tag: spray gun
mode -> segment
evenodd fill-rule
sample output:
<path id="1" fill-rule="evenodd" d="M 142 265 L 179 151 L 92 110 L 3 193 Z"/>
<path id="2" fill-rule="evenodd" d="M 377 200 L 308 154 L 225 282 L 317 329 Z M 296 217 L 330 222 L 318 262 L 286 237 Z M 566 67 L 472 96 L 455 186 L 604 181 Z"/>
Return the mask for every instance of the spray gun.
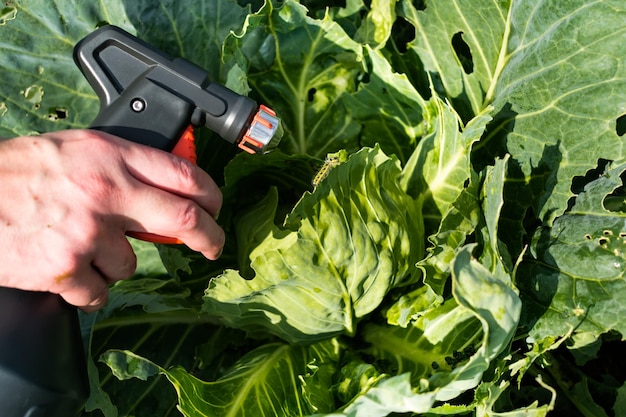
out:
<path id="1" fill-rule="evenodd" d="M 173 59 L 146 43 L 115 26 L 103 26 L 79 42 L 74 49 L 74 60 L 100 99 L 101 108 L 91 127 L 138 143 L 168 151 L 195 162 L 195 147 L 193 127 L 205 126 L 248 153 L 264 153 L 276 146 L 282 135 L 281 123 L 272 110 L 209 80 L 208 75 L 203 69 L 182 58 Z M 0 414 L 4 417 L 66 417 L 78 414 L 89 394 L 89 386 L 77 311 L 55 294 L 31 292 L 0 287 Z M 136 233 L 133 237 L 159 243 L 180 243 L 175 237 Z"/>

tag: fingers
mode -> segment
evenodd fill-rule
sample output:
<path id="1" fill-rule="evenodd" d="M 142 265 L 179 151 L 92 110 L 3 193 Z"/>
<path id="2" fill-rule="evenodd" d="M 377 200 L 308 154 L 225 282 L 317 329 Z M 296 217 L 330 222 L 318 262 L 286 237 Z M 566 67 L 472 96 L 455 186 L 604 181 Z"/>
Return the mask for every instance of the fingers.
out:
<path id="1" fill-rule="evenodd" d="M 137 232 L 149 232 L 164 236 L 177 238 L 194 250 L 200 252 L 209 259 L 216 260 L 221 254 L 225 238 L 223 230 L 209 213 L 192 200 L 180 197 L 173 194 L 155 189 L 148 190 L 140 189 L 132 200 L 126 202 L 126 213 L 128 220 L 127 230 Z"/>
<path id="2" fill-rule="evenodd" d="M 202 253 L 207 258 L 213 260 L 220 256 L 224 242 L 224 233 L 215 220 L 222 205 L 222 195 L 220 189 L 207 173 L 192 163 L 177 156 L 137 144 L 121 143 L 126 169 L 137 182 L 135 189 L 136 193 L 126 195 L 123 211 L 129 222 L 127 230 L 137 232 L 147 232 L 179 239 L 192 249 Z"/>
<path id="3" fill-rule="evenodd" d="M 55 286 L 56 291 L 68 302 L 88 312 L 102 308 L 107 302 L 109 284 L 130 277 L 136 268 L 136 257 L 124 234 L 129 231 L 147 232 L 179 239 L 192 249 L 213 260 L 220 256 L 224 243 L 224 232 L 215 220 L 222 203 L 222 195 L 219 188 L 207 173 L 192 163 L 172 154 L 117 138 L 102 132 L 94 132 L 94 136 L 116 145 L 108 148 L 103 146 L 102 156 L 109 156 L 107 168 L 103 171 L 97 164 L 106 164 L 95 161 L 93 172 L 107 172 L 103 177 L 111 192 L 86 194 L 93 199 L 85 204 L 99 219 L 109 218 L 96 226 L 100 231 L 92 234 L 94 246 L 83 253 L 85 263 L 75 268 L 64 284 Z M 97 185 L 85 188 L 92 191 L 99 189 Z"/>
<path id="4" fill-rule="evenodd" d="M 222 197 L 220 189 L 206 172 L 189 161 L 174 155 L 154 149 L 141 146 L 131 146 L 124 155 L 124 161 L 130 174 L 143 183 L 194 201 L 215 218 L 218 214 L 222 203 Z"/>
<path id="5" fill-rule="evenodd" d="M 83 255 L 75 257 L 75 261 L 69 263 L 70 267 L 69 271 L 54 278 L 56 286 L 52 288 L 52 292 L 58 292 L 68 303 L 78 307 L 87 312 L 95 311 L 105 306 L 108 299 L 109 285 L 113 283 L 130 277 L 136 269 L 136 257 L 130 244 L 121 231 L 120 233 L 104 233 L 95 244 L 94 248 Z"/>
<path id="6" fill-rule="evenodd" d="M 72 281 L 78 281 L 80 284 L 73 285 L 69 285 L 68 288 L 58 293 L 66 302 L 79 308 L 86 312 L 92 312 L 100 309 L 106 305 L 108 299 L 109 289 L 109 284 L 97 270 L 91 267 L 87 267 L 75 272 L 75 276 L 66 278 Z"/>
<path id="7" fill-rule="evenodd" d="M 101 238 L 97 243 L 97 247 L 93 261 L 91 263 L 91 267 L 95 269 L 109 285 L 120 280 L 127 279 L 134 273 L 137 263 L 137 258 L 129 242 L 122 232 L 118 234 L 108 234 Z"/>

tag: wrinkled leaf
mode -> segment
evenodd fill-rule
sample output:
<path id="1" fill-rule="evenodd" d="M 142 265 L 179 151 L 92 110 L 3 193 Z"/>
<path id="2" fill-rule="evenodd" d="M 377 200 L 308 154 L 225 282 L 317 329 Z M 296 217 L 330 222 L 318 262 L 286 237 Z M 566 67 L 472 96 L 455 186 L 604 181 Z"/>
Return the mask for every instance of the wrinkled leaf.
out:
<path id="1" fill-rule="evenodd" d="M 446 401 L 477 385 L 492 360 L 507 347 L 517 327 L 521 306 L 520 298 L 508 285 L 497 278 L 471 257 L 472 246 L 466 246 L 455 259 L 453 267 L 453 291 L 455 299 L 441 306 L 442 315 L 437 315 L 432 311 L 432 319 L 428 319 L 428 314 L 416 321 L 415 325 L 406 329 L 375 326 L 366 331 L 374 355 L 389 360 L 400 374 L 382 381 L 357 398 L 343 410 L 342 416 L 385 416 L 393 412 L 427 413 L 437 400 Z M 454 358 L 453 351 L 465 348 L 476 342 L 476 350 L 467 351 L 462 359 L 455 364 L 454 370 L 445 361 L 446 355 L 451 354 L 450 358 Z M 411 380 L 419 383 L 419 389 L 412 389 Z M 437 369 L 432 365 L 437 362 Z"/>
<path id="2" fill-rule="evenodd" d="M 597 337 L 611 329 L 626 335 L 626 329 L 624 325 L 626 284 L 624 277 L 626 265 L 626 214 L 606 210 L 603 205 L 604 198 L 623 184 L 619 176 L 626 168 L 620 164 L 586 186 L 578 196 L 572 209 L 555 221 L 553 227 L 539 230 L 532 246 L 533 259 L 521 264 L 519 284 L 526 298 L 526 325 L 532 325 L 531 338 L 537 341 L 549 336 L 562 336 L 574 328 L 579 332 L 589 332 Z"/>
<path id="3" fill-rule="evenodd" d="M 102 359 L 119 379 L 136 378 L 145 379 L 159 373 L 165 375 L 177 391 L 179 398 L 178 408 L 187 417 L 222 416 L 244 417 L 270 414 L 279 417 L 305 416 L 318 412 L 326 413 L 332 411 L 334 404 L 330 390 L 332 378 L 338 358 L 335 343 L 328 341 L 306 347 L 293 347 L 283 344 L 268 344 L 251 352 L 234 365 L 226 375 L 214 382 L 203 382 L 180 367 L 165 369 L 144 358 L 127 351 L 108 351 Z"/>
<path id="4" fill-rule="evenodd" d="M 285 135 L 280 146 L 285 152 L 305 154 L 322 157 L 327 153 L 344 148 L 355 149 L 360 126 L 352 120 L 343 103 L 343 95 L 354 92 L 357 76 L 362 70 L 362 46 L 351 39 L 338 24 L 327 16 L 322 19 L 315 19 L 307 16 L 305 7 L 292 0 L 288 0 L 279 5 L 267 2 L 260 11 L 249 16 L 243 33 L 230 37 L 224 49 L 240 57 L 235 59 L 247 70 L 250 85 L 280 114 L 286 128 Z"/>
<path id="5" fill-rule="evenodd" d="M 509 125 L 512 132 L 506 136 L 506 149 L 511 155 L 517 170 L 511 194 L 519 196 L 512 203 L 527 207 L 530 201 L 539 218 L 549 222 L 564 211 L 571 196 L 572 177 L 585 175 L 587 171 L 596 167 L 599 158 L 622 161 L 626 156 L 623 137 L 618 136 L 616 130 L 617 118 L 626 112 L 623 96 L 617 91 L 623 91 L 626 86 L 626 67 L 621 49 L 626 30 L 626 4 L 620 0 L 593 2 L 577 0 L 558 2 L 512 2 L 509 24 L 511 33 L 505 58 L 506 62 L 493 94 L 495 110 L 503 114 L 498 119 L 498 127 Z"/>
<path id="6" fill-rule="evenodd" d="M 313 193 L 305 195 L 292 211 L 282 228 L 272 227 L 251 256 L 251 264 L 256 276 L 250 280 L 243 279 L 237 271 L 228 271 L 212 281 L 205 294 L 204 311 L 220 317 L 228 325 L 257 333 L 261 330 L 276 334 L 290 341 L 311 341 L 344 332 L 354 334 L 358 320 L 373 311 L 381 302 L 388 291 L 403 280 L 423 250 L 423 234 L 420 230 L 419 217 L 414 211 L 413 200 L 400 189 L 397 182 L 400 170 L 396 160 L 387 157 L 378 149 L 364 149 L 351 157 L 347 162 L 335 167 Z"/>
<path id="7" fill-rule="evenodd" d="M 365 59 L 372 67 L 368 82 L 361 82 L 356 93 L 345 96 L 346 105 L 351 115 L 363 125 L 361 140 L 362 146 L 373 146 L 378 143 L 387 154 L 394 154 L 403 162 L 407 160 L 415 147 L 417 141 L 425 132 L 427 123 L 426 119 L 431 115 L 426 114 L 426 103 L 404 74 L 395 73 L 380 51 L 365 48 L 367 54 Z"/>

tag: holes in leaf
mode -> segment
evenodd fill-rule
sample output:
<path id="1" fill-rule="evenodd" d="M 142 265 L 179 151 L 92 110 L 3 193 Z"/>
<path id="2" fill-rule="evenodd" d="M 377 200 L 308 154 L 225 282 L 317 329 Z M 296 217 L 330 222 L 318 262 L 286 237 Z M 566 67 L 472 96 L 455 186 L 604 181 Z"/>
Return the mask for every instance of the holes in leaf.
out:
<path id="1" fill-rule="evenodd" d="M 575 176 L 572 180 L 572 184 L 570 189 L 574 194 L 578 194 L 583 191 L 584 187 L 589 183 L 594 180 L 600 177 L 605 171 L 610 161 L 605 159 L 598 159 L 596 168 L 591 169 L 586 172 L 584 176 Z"/>
<path id="2" fill-rule="evenodd" d="M 571 183 L 570 190 L 574 195 L 569 199 L 568 204 L 568 211 L 573 207 L 576 201 L 576 197 L 584 190 L 585 186 L 600 177 L 605 173 L 607 168 L 612 161 L 600 158 L 599 157 L 596 167 L 589 170 L 584 175 L 578 176 L 573 177 Z"/>
<path id="3" fill-rule="evenodd" d="M 626 114 L 622 115 L 616 119 L 616 132 L 618 136 L 623 136 L 626 132 Z"/>
<path id="4" fill-rule="evenodd" d="M 407 51 L 409 45 L 415 38 L 416 33 L 415 30 L 415 26 L 402 18 L 397 18 L 394 22 L 392 26 L 391 32 L 391 36 L 398 51 L 403 54 Z"/>
<path id="5" fill-rule="evenodd" d="M 413 3 L 414 9 L 422 11 L 426 9 L 426 7 L 425 0 L 415 0 Z"/>
<path id="6" fill-rule="evenodd" d="M 603 204 L 604 208 L 610 211 L 622 213 L 626 212 L 626 172 L 623 172 L 620 177 L 622 184 L 618 187 L 610 194 L 607 195 L 603 200 Z"/>
<path id="7" fill-rule="evenodd" d="M 9 21 L 15 19 L 17 14 L 17 7 L 12 3 L 14 2 L 5 2 L 4 7 L 0 7 L 0 25 L 4 25 L 5 24 Z"/>
<path id="8" fill-rule="evenodd" d="M 37 85 L 32 85 L 25 90 L 21 92 L 26 100 L 32 104 L 35 109 L 39 109 L 41 102 L 43 98 L 44 92 L 42 87 Z"/>
<path id="9" fill-rule="evenodd" d="M 49 110 L 48 119 L 52 121 L 55 121 L 67 119 L 68 115 L 68 111 L 66 108 L 60 107 L 56 107 L 58 108 L 53 108 Z"/>
<path id="10" fill-rule="evenodd" d="M 310 88 L 307 93 L 307 99 L 309 102 L 313 102 L 315 94 L 317 90 L 314 88 Z"/>
<path id="11" fill-rule="evenodd" d="M 462 36 L 464 32 L 457 32 L 452 38 L 451 43 L 455 53 L 461 64 L 465 73 L 469 74 L 473 73 L 474 67 L 473 60 L 470 48 L 468 44 L 464 40 Z"/>

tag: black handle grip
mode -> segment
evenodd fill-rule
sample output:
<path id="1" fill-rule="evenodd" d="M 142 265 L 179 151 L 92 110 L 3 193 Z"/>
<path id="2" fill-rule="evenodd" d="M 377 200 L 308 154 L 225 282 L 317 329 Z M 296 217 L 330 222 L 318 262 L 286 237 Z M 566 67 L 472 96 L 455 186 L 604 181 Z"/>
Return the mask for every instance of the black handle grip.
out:
<path id="1" fill-rule="evenodd" d="M 168 151 L 172 149 L 188 125 L 205 126 L 217 133 L 224 139 L 232 143 L 239 143 L 257 109 L 257 103 L 209 80 L 208 73 L 191 62 L 181 58 L 172 58 L 132 35 L 115 26 L 108 25 L 98 29 L 79 42 L 74 49 L 74 60 L 99 97 L 101 106 L 99 113 L 91 127 L 112 133 L 129 140 Z"/>

